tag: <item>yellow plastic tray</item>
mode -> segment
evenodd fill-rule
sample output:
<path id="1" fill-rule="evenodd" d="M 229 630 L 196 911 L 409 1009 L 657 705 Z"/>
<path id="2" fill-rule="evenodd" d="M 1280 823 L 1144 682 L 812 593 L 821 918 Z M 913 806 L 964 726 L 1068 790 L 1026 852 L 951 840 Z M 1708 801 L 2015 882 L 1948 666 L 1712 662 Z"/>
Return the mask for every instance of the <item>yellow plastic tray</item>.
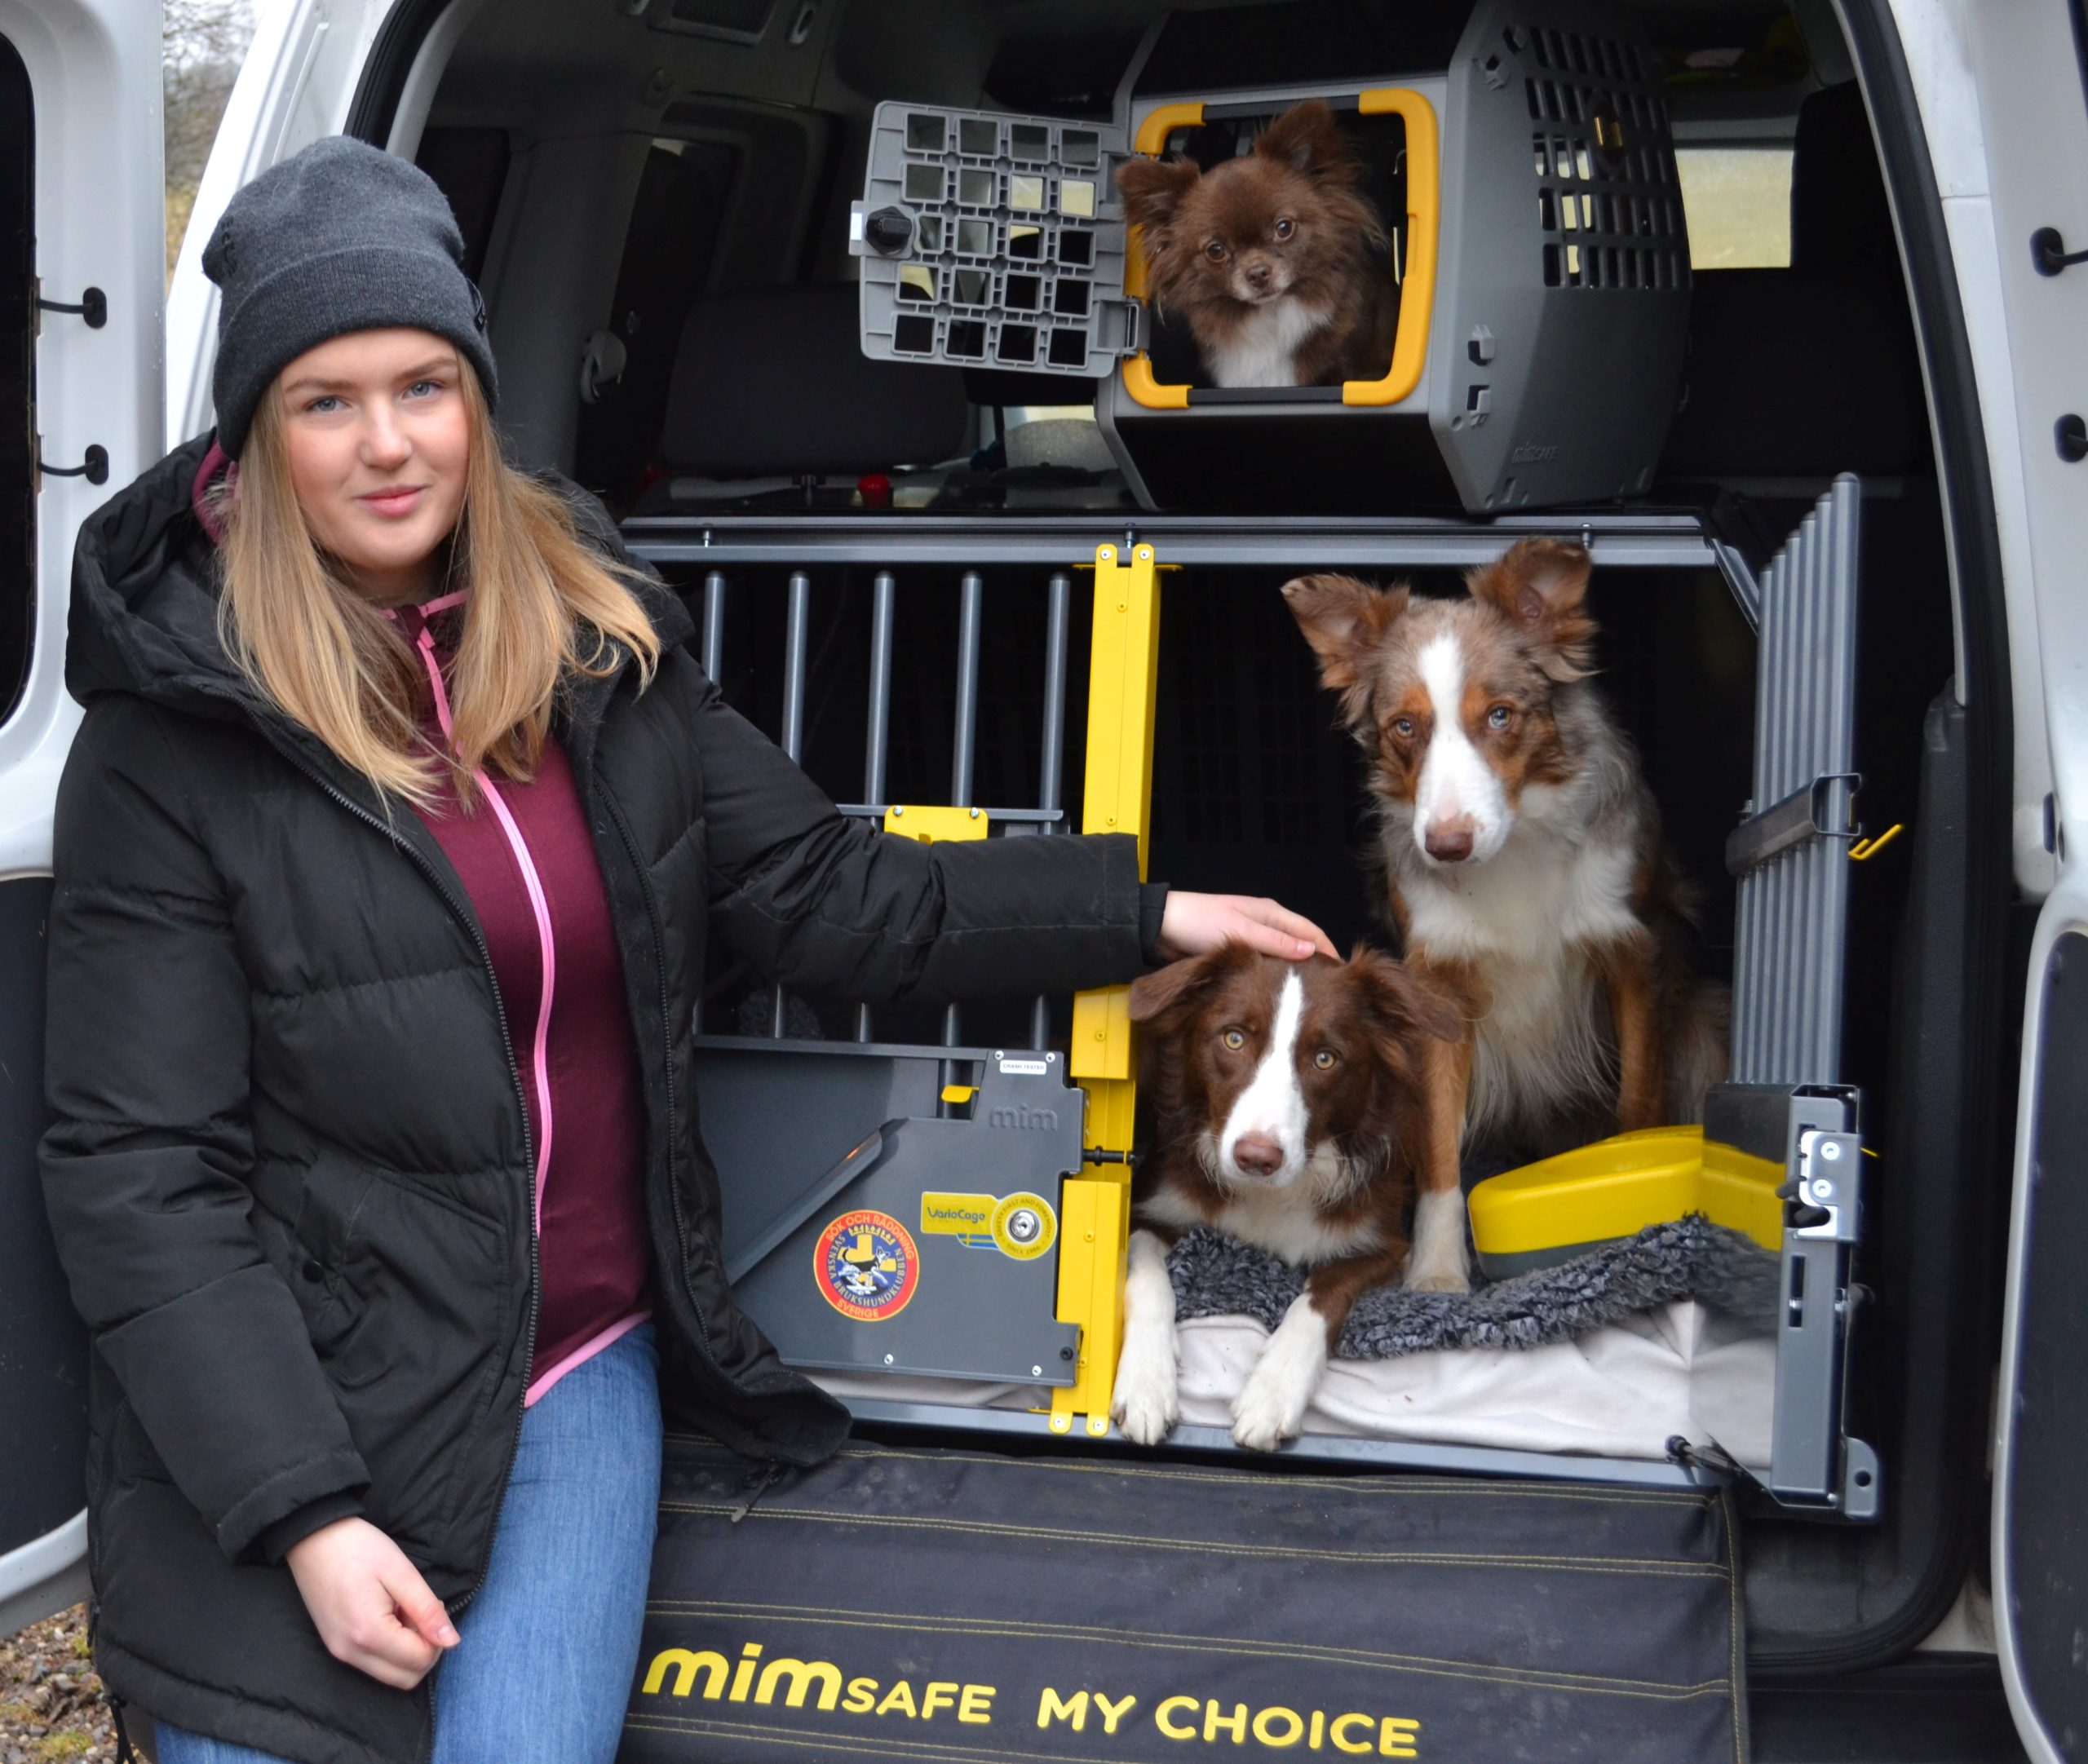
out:
<path id="1" fill-rule="evenodd" d="M 1783 1206 L 1775 1191 L 1786 1174 L 1782 1165 L 1716 1142 L 1707 1146 L 1700 1126 L 1657 1128 L 1612 1137 L 1476 1183 L 1468 1196 L 1473 1235 L 1482 1269 L 1495 1280 L 1563 1261 L 1603 1244 L 1630 1237 L 1648 1226 L 1700 1213 L 1775 1251 L 1782 1247 Z"/>

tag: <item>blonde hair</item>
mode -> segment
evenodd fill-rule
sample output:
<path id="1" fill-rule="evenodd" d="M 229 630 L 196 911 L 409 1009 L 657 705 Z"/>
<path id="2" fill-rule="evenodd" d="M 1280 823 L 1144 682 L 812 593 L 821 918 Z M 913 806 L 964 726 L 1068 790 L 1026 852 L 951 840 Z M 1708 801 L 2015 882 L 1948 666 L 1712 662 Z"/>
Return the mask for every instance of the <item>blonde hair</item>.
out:
<path id="1" fill-rule="evenodd" d="M 272 387 L 257 408 L 238 466 L 237 495 L 220 495 L 217 506 L 225 518 L 219 626 L 228 651 L 254 687 L 378 789 L 423 807 L 433 803 L 444 767 L 467 807 L 475 795 L 471 774 L 483 767 L 520 782 L 535 776 L 560 684 L 570 674 L 600 678 L 630 654 L 648 684 L 659 655 L 659 639 L 630 586 L 629 567 L 608 561 L 580 536 L 573 512 L 556 491 L 513 468 L 502 454 L 476 374 L 460 360 L 458 380 L 470 435 L 462 513 L 450 542 L 449 585 L 466 589 L 462 629 L 448 676 L 452 714 L 450 751 L 440 751 L 422 732 L 428 683 L 397 625 L 353 586 L 316 542 L 298 505 L 290 469 L 281 390 Z"/>

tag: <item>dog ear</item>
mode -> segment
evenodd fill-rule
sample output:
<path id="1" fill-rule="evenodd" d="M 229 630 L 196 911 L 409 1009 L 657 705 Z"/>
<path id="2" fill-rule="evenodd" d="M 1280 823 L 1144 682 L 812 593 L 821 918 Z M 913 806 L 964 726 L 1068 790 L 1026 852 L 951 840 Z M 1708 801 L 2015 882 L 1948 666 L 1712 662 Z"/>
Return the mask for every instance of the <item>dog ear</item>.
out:
<path id="1" fill-rule="evenodd" d="M 1462 1039 L 1472 1015 L 1471 1002 L 1437 975 L 1422 973 L 1382 952 L 1359 944 L 1347 964 L 1366 993 L 1371 1008 L 1382 1026 L 1403 1039 L 1415 1034 L 1453 1043 Z"/>
<path id="2" fill-rule="evenodd" d="M 1255 141 L 1254 153 L 1302 172 L 1351 181 L 1362 170 L 1351 145 L 1325 101 L 1315 98 L 1295 104 L 1271 122 Z"/>
<path id="3" fill-rule="evenodd" d="M 1126 201 L 1127 219 L 1147 231 L 1148 249 L 1156 245 L 1175 217 L 1182 201 L 1202 174 L 1195 161 L 1180 158 L 1159 160 L 1134 157 L 1120 166 L 1116 175 L 1117 186 Z"/>
<path id="4" fill-rule="evenodd" d="M 1256 959 L 1254 953 L 1242 944 L 1228 944 L 1200 955 L 1177 961 L 1159 969 L 1139 975 L 1130 983 L 1127 1014 L 1135 1023 L 1176 1015 L 1195 1006 L 1216 985 L 1245 962 Z"/>
<path id="5" fill-rule="evenodd" d="M 1495 562 L 1470 572 L 1466 586 L 1475 599 L 1497 609 L 1533 639 L 1539 666 L 1554 680 L 1568 681 L 1585 677 L 1594 667 L 1590 644 L 1598 629 L 1585 609 L 1585 595 L 1591 568 L 1590 553 L 1577 543 L 1529 537 L 1518 542 Z"/>
<path id="6" fill-rule="evenodd" d="M 1319 659 L 1322 685 L 1343 695 L 1343 717 L 1351 728 L 1362 728 L 1369 721 L 1369 688 L 1368 661 L 1377 644 L 1406 612 L 1411 595 L 1404 583 L 1382 589 L 1348 577 L 1315 574 L 1294 579 L 1281 590 L 1298 626 Z"/>

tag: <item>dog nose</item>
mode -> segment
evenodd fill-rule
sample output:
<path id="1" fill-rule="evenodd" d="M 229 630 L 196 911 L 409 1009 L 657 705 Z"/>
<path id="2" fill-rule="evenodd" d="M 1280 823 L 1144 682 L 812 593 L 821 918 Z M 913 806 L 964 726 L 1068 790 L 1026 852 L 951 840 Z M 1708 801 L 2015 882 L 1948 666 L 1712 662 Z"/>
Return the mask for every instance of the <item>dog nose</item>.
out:
<path id="1" fill-rule="evenodd" d="M 1244 1135 L 1236 1142 L 1232 1154 L 1233 1161 L 1246 1174 L 1263 1178 L 1272 1175 L 1285 1161 L 1282 1149 L 1276 1142 L 1264 1135 L 1250 1134 Z"/>
<path id="2" fill-rule="evenodd" d="M 1461 862 L 1469 858 L 1474 846 L 1473 832 L 1469 820 L 1461 820 L 1431 825 L 1425 830 L 1424 847 L 1430 856 L 1441 862 Z"/>
<path id="3" fill-rule="evenodd" d="M 1258 289 L 1267 287 L 1270 281 L 1272 272 L 1270 265 L 1264 262 L 1256 262 L 1247 266 L 1245 272 L 1249 281 Z"/>

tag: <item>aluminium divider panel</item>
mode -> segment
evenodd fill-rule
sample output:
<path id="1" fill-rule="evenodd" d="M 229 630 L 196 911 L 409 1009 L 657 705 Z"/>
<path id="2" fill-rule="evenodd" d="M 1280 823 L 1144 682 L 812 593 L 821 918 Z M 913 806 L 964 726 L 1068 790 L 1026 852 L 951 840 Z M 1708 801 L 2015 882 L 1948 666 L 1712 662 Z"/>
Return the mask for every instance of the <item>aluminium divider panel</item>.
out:
<path id="1" fill-rule="evenodd" d="M 1785 1221 L 1781 1257 L 1735 1241 L 1720 1284 L 1705 1297 L 1702 1332 L 1692 1368 L 1692 1413 L 1719 1445 L 1782 1502 L 1857 1519 L 1877 1516 L 1882 1470 L 1869 1444 L 1846 1435 L 1844 1392 L 1850 1324 L 1858 1294 L 1851 1277 L 1865 1172 L 1858 1092 L 1842 1082 L 1842 1037 L 1851 847 L 1856 840 L 1855 671 L 1862 487 L 1846 474 L 1821 498 L 1760 579 L 1754 802 L 1727 846 L 1727 868 L 1739 879 L 1731 1080 L 1706 1099 L 1706 1140 L 1785 1168 Z"/>
<path id="2" fill-rule="evenodd" d="M 1841 1077 L 1842 971 L 1850 886 L 1847 844 L 1855 839 L 1854 672 L 1861 492 L 1856 479 L 1844 475 L 1828 492 L 1761 577 L 1754 798 L 1750 817 L 1728 842 L 1728 866 L 1739 878 L 1732 1055 L 1732 1081 L 1754 1084 L 1832 1084 Z"/>

